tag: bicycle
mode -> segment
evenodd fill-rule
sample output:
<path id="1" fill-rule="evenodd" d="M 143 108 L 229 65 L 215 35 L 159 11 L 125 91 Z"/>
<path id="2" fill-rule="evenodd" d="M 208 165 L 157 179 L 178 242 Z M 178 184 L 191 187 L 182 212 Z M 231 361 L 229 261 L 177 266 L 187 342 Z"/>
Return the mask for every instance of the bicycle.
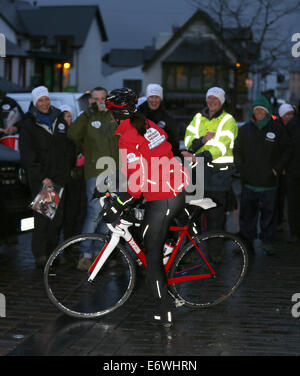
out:
<path id="1" fill-rule="evenodd" d="M 44 279 L 47 295 L 55 306 L 64 313 L 72 317 L 88 319 L 100 317 L 110 313 L 123 305 L 132 294 L 136 283 L 136 271 L 137 265 L 146 267 L 146 258 L 142 248 L 132 236 L 129 230 L 130 225 L 140 227 L 141 221 L 137 219 L 129 221 L 121 216 L 119 223 L 115 226 L 108 224 L 111 233 L 107 235 L 91 234 L 81 234 L 68 239 L 56 248 L 50 256 L 44 270 Z M 246 274 L 248 263 L 248 258 L 246 248 L 240 239 L 232 234 L 225 232 L 198 233 L 197 229 L 193 224 L 191 236 L 189 229 L 194 219 L 198 209 L 205 210 L 217 205 L 209 198 L 190 202 L 197 208 L 189 218 L 189 223 L 184 226 L 170 226 L 170 232 L 177 235 L 176 244 L 165 265 L 169 288 L 169 292 L 174 299 L 176 307 L 183 306 L 191 308 L 206 308 L 221 303 L 236 291 Z M 99 250 L 88 272 L 82 272 L 76 268 L 77 261 L 75 249 L 84 241 L 93 241 L 93 247 L 98 244 Z M 210 261 L 210 251 L 216 247 L 223 252 L 222 262 L 216 263 Z M 131 214 L 140 214 L 139 209 L 131 209 Z M 130 251 L 120 242 L 122 238 L 132 251 Z M 183 241 L 187 236 L 187 241 L 183 246 Z M 102 207 L 105 198 L 101 198 Z M 68 262 L 63 263 L 64 257 Z"/>

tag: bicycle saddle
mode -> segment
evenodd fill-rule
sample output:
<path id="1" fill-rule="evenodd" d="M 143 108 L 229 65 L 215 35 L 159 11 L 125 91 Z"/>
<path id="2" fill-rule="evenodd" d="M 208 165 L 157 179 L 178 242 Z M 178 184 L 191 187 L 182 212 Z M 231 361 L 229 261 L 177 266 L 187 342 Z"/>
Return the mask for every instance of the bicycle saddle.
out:
<path id="1" fill-rule="evenodd" d="M 217 205 L 212 199 L 208 198 L 202 198 L 204 199 L 192 200 L 189 202 L 189 206 L 190 205 L 198 206 L 205 210 L 212 208 L 217 206 Z"/>

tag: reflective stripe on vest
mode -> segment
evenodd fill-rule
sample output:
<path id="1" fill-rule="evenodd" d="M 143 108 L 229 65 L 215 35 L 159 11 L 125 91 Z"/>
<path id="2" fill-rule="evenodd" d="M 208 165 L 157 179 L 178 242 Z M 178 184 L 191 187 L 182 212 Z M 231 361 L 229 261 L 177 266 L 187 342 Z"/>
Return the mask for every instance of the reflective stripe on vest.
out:
<path id="1" fill-rule="evenodd" d="M 231 131 L 227 130 L 223 131 L 222 130 L 223 125 L 230 119 L 233 117 L 229 114 L 228 114 L 224 116 L 224 117 L 220 122 L 218 126 L 217 131 L 215 137 L 207 142 L 206 145 L 216 147 L 221 151 L 222 157 L 226 154 L 227 151 L 225 145 L 221 142 L 219 141 L 220 137 L 224 136 L 228 136 L 231 140 L 230 147 L 232 150 L 234 143 L 234 135 Z M 222 162 L 216 162 L 219 163 L 224 163 Z"/>

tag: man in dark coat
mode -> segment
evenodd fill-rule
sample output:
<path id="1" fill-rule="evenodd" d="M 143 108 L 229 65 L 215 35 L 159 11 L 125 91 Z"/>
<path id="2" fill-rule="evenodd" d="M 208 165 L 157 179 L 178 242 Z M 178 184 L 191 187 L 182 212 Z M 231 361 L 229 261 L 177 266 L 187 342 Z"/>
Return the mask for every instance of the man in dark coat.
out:
<path id="1" fill-rule="evenodd" d="M 259 96 L 254 102 L 249 113 L 249 121 L 239 129 L 238 136 L 235 142 L 234 151 L 234 159 L 237 170 L 240 172 L 242 183 L 242 188 L 240 210 L 240 234 L 248 244 L 251 250 L 254 247 L 253 242 L 256 237 L 259 214 L 261 210 L 260 223 L 260 237 L 264 251 L 268 254 L 274 253 L 273 246 L 274 234 L 276 223 L 276 203 L 277 197 L 278 177 L 286 167 L 291 155 L 291 144 L 286 130 L 272 119 L 271 105 L 264 96 Z"/>
<path id="2" fill-rule="evenodd" d="M 74 148 L 72 143 L 67 137 L 67 126 L 64 122 L 59 110 L 51 106 L 48 89 L 43 86 L 39 86 L 32 91 L 33 102 L 25 116 L 20 132 L 20 141 L 19 145 L 20 151 L 21 161 L 27 173 L 32 196 L 32 200 L 39 192 L 43 185 L 49 187 L 55 184 L 63 187 L 70 178 L 70 170 L 74 163 Z M 32 237 L 32 252 L 35 258 L 37 267 L 41 267 L 45 264 L 46 259 L 58 243 L 63 217 L 63 197 L 59 204 L 57 212 L 52 220 L 36 212 L 34 214 L 35 226 Z"/>
<path id="3" fill-rule="evenodd" d="M 286 192 L 288 208 L 288 219 L 290 230 L 290 235 L 289 242 L 295 243 L 300 241 L 300 169 L 300 121 L 299 117 L 296 113 L 294 107 L 286 103 L 280 106 L 279 111 L 280 121 L 286 129 L 290 137 L 292 144 L 292 156 L 286 168 Z"/>
<path id="4" fill-rule="evenodd" d="M 138 111 L 142 112 L 145 116 L 159 126 L 164 129 L 167 134 L 168 138 L 168 142 L 172 145 L 172 150 L 175 156 L 181 156 L 179 149 L 179 135 L 178 126 L 174 118 L 165 108 L 163 101 L 163 89 L 160 85 L 156 84 L 149 84 L 146 89 L 146 96 L 147 100 L 138 107 Z"/>

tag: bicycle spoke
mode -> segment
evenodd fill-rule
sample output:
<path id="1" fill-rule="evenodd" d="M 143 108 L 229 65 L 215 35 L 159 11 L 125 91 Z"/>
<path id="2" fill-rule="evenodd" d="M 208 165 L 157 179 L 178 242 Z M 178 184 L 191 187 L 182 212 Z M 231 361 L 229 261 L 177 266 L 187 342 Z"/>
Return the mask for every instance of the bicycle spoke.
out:
<path id="1" fill-rule="evenodd" d="M 196 307 L 203 307 L 218 304 L 232 294 L 237 288 L 241 282 L 245 274 L 247 267 L 247 255 L 243 245 L 239 240 L 232 235 L 223 232 L 202 235 L 195 239 L 196 246 L 190 241 L 178 255 L 171 269 L 168 283 L 172 283 L 171 288 L 174 294 L 180 299 L 184 300 L 187 306 Z M 201 249 L 203 257 L 199 255 L 197 248 Z"/>
<path id="2" fill-rule="evenodd" d="M 49 260 L 45 270 L 45 280 L 47 292 L 49 297 L 56 306 L 65 313 L 72 316 L 85 318 L 98 317 L 115 309 L 126 301 L 130 295 L 134 285 L 135 277 L 134 262 L 128 251 L 120 246 L 116 247 L 95 278 L 92 282 L 88 281 L 89 275 L 88 271 L 84 272 L 77 269 L 77 264 L 67 262 L 61 265 L 56 260 L 65 258 L 65 253 L 70 251 L 68 245 L 64 244 L 57 250 L 53 254 L 51 264 Z M 85 237 L 81 236 L 75 237 L 77 246 L 81 247 L 84 242 L 93 242 L 93 246 L 98 254 L 103 247 L 107 244 L 107 240 L 99 235 L 86 235 Z"/>

